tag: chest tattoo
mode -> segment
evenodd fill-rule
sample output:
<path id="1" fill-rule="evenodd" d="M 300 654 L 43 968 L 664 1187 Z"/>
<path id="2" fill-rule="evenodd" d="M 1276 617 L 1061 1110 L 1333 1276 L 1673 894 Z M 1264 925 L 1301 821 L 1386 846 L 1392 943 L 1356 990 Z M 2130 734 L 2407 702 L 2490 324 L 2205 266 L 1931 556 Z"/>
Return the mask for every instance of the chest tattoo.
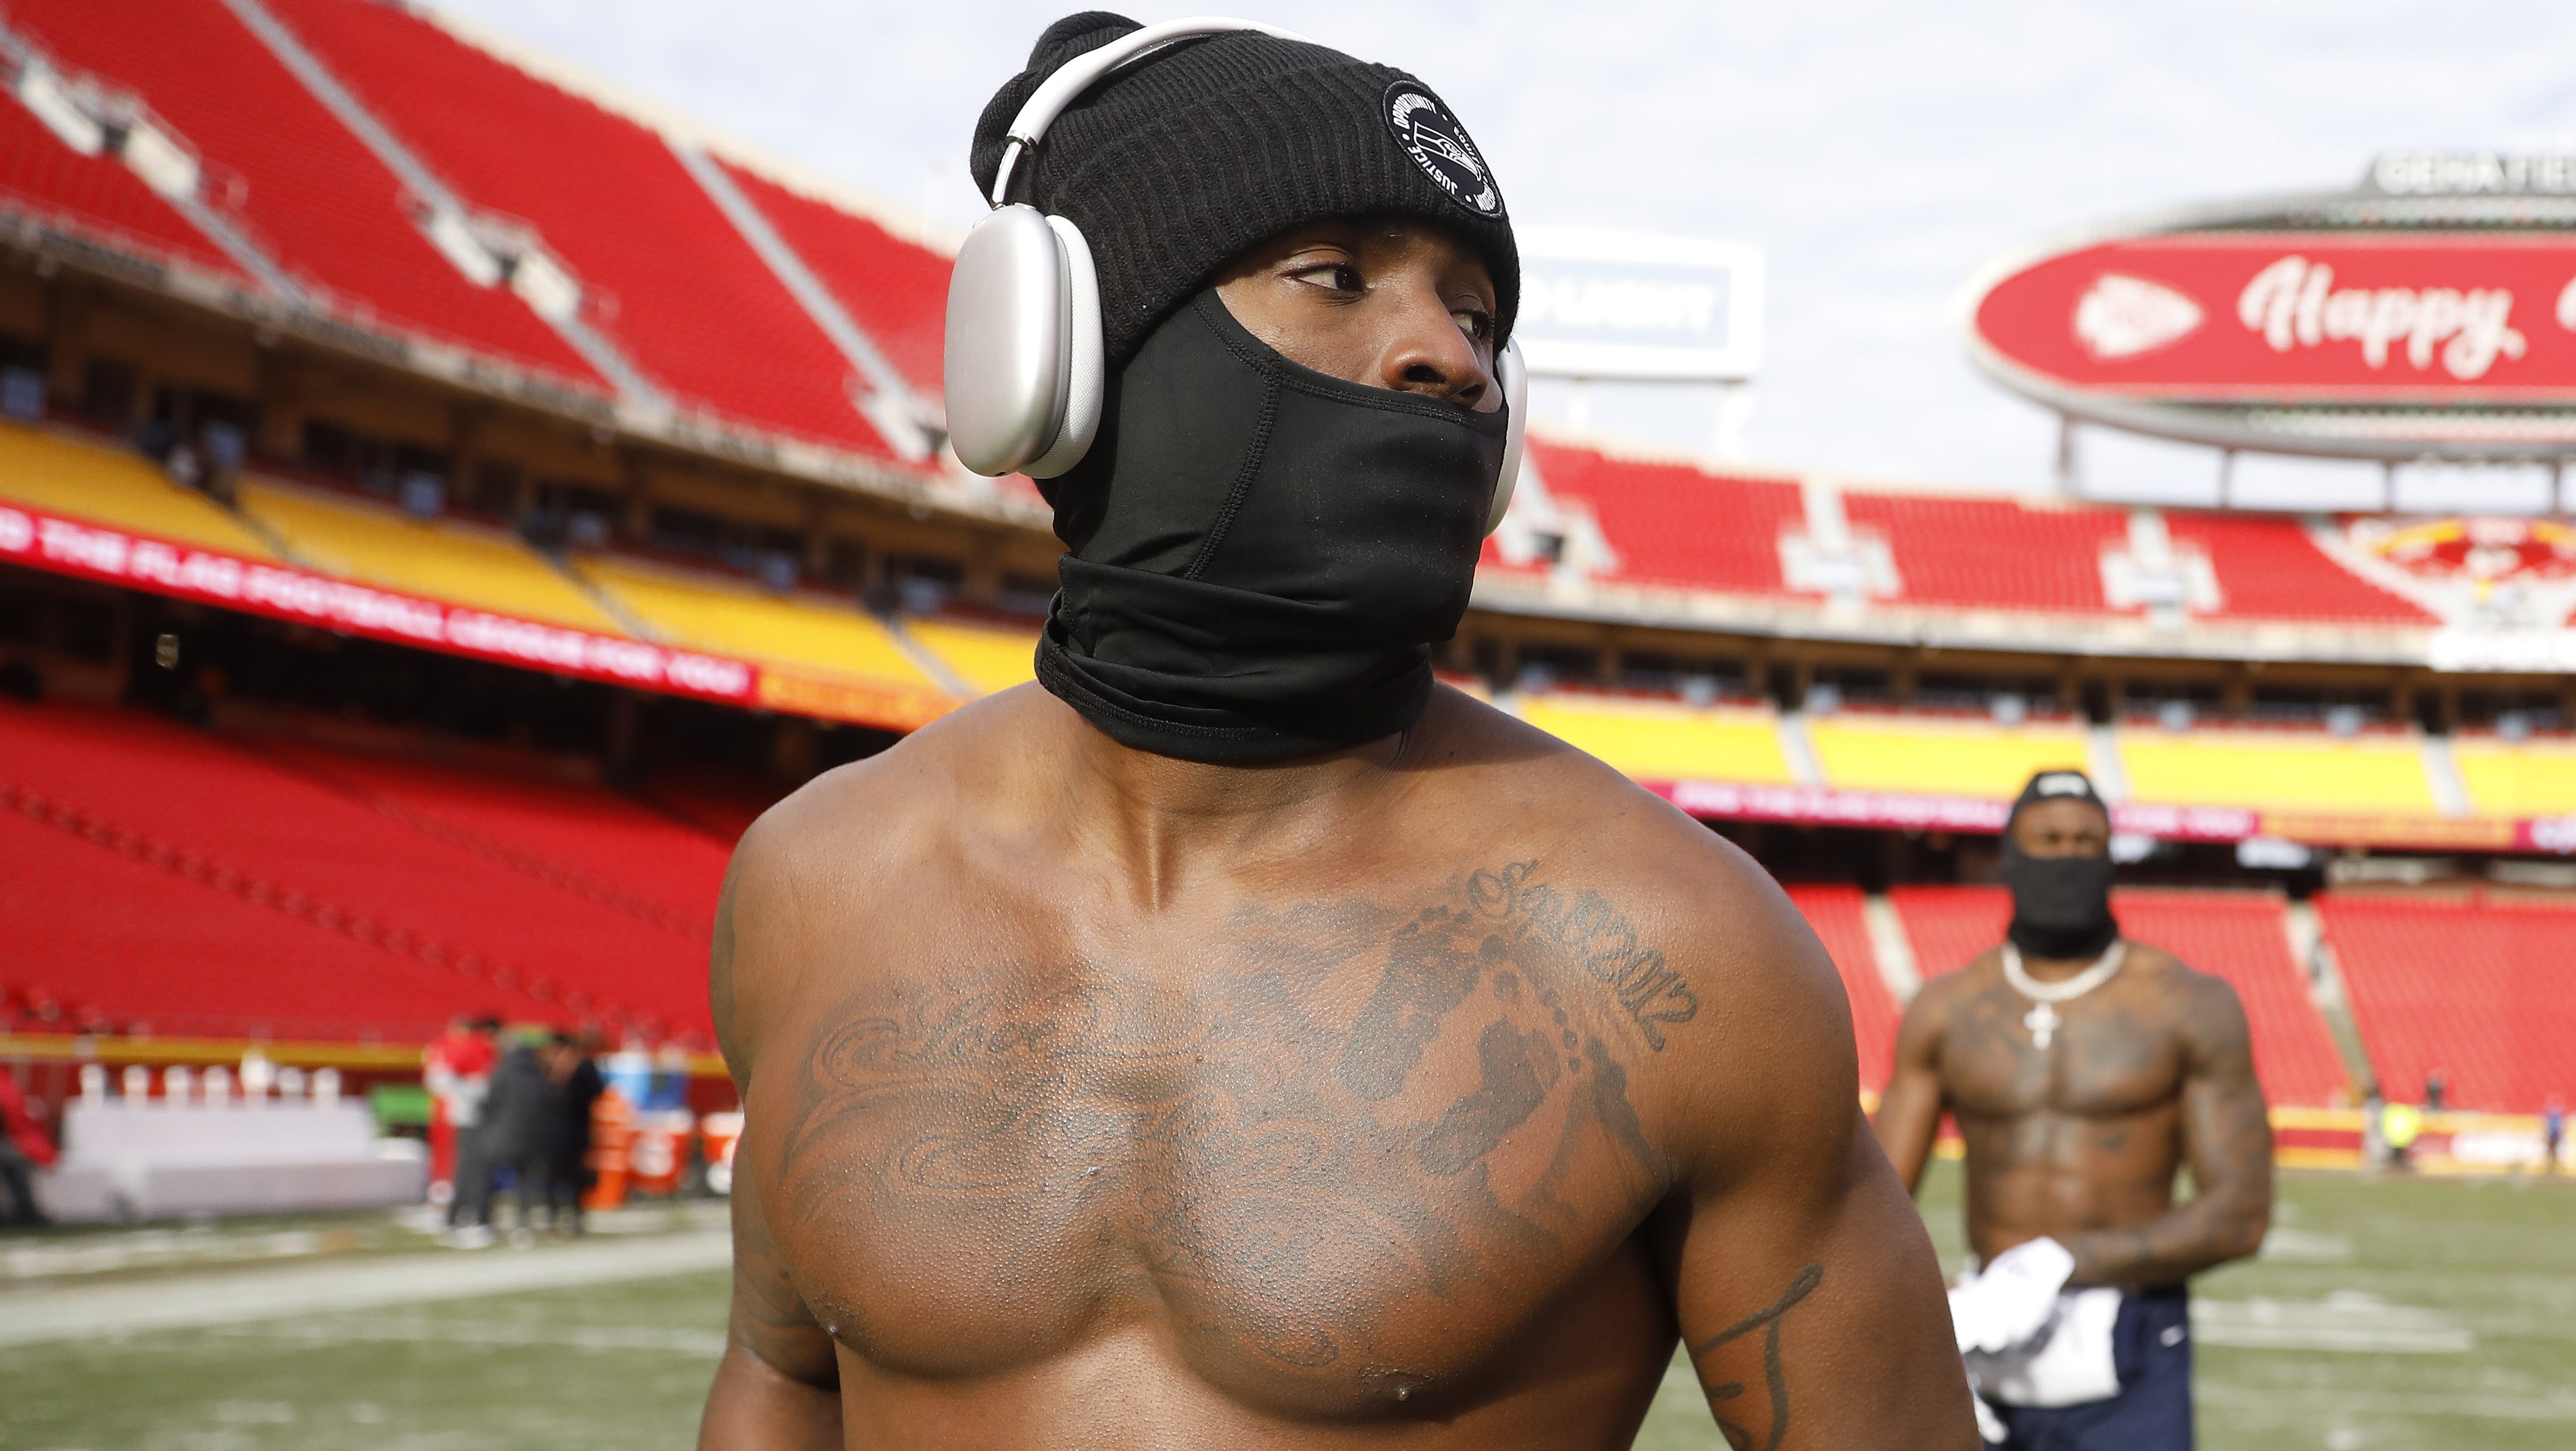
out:
<path id="1" fill-rule="evenodd" d="M 809 1049 L 778 1144 L 780 1203 L 829 1242 L 842 1233 L 932 1256 L 942 1240 L 1081 1244 L 1132 1271 L 1206 1333 L 1291 1370 L 1373 1363 L 1368 1306 L 1407 1296 L 1488 1304 L 1517 1275 L 1634 1227 L 1604 1217 L 1644 1211 L 1663 1172 L 1628 1096 L 1631 1059 L 1697 1010 L 1688 986 L 1602 897 L 1538 882 L 1535 862 L 1467 873 L 1451 899 L 1406 913 L 1365 901 L 1240 909 L 1189 974 L 1091 962 L 1071 970 L 928 968 L 857 997 Z"/>

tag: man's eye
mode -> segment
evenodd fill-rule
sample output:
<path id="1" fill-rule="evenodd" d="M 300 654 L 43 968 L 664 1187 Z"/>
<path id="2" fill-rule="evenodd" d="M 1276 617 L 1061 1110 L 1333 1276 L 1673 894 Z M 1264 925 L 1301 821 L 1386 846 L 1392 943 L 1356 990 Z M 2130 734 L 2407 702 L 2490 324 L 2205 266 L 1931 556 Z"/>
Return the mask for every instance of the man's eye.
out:
<path id="1" fill-rule="evenodd" d="M 1362 283 L 1357 267 L 1347 263 L 1325 263 L 1302 268 L 1291 275 L 1295 278 L 1337 291 L 1354 292 L 1361 290 Z"/>
<path id="2" fill-rule="evenodd" d="M 1461 309 L 1452 312 L 1453 320 L 1463 333 L 1473 341 L 1490 341 L 1494 332 L 1494 319 L 1490 313 L 1474 309 Z"/>

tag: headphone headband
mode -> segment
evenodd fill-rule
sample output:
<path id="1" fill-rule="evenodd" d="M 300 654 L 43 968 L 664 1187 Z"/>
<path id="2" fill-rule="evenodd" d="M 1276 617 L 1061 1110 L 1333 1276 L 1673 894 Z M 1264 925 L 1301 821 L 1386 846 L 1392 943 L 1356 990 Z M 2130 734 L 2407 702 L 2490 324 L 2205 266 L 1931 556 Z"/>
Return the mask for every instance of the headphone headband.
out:
<path id="1" fill-rule="evenodd" d="M 1006 131 L 1007 141 L 988 202 L 996 209 L 1004 205 L 1018 157 L 1035 147 L 1057 118 L 1085 91 L 1110 72 L 1149 53 L 1185 39 L 1218 34 L 1252 32 L 1294 42 L 1312 44 L 1305 36 L 1265 23 L 1222 17 L 1203 16 L 1177 19 L 1143 27 L 1066 62 L 1050 75 L 1026 101 Z"/>

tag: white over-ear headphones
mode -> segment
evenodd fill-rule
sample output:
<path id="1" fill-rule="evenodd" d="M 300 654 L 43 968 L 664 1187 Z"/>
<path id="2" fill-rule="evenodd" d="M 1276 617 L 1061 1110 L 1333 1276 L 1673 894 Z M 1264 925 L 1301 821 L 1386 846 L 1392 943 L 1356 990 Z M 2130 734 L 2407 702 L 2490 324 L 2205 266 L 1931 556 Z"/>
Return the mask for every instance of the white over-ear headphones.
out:
<path id="1" fill-rule="evenodd" d="M 1105 367 L 1099 288 L 1088 243 L 1073 222 L 1006 199 L 1015 168 L 1065 109 L 1108 72 L 1179 40 L 1248 30 L 1302 43 L 1305 37 L 1264 23 L 1203 16 L 1145 26 L 1066 63 L 1037 88 L 1011 123 L 990 196 L 992 210 L 967 237 L 956 256 L 948 302 L 944 378 L 949 439 L 959 459 L 970 471 L 992 477 L 1017 470 L 1037 479 L 1059 476 L 1081 460 L 1095 437 L 1102 413 Z M 1509 416 L 1506 451 L 1486 523 L 1490 534 L 1506 513 L 1521 464 L 1528 376 L 1516 340 L 1495 361 Z"/>

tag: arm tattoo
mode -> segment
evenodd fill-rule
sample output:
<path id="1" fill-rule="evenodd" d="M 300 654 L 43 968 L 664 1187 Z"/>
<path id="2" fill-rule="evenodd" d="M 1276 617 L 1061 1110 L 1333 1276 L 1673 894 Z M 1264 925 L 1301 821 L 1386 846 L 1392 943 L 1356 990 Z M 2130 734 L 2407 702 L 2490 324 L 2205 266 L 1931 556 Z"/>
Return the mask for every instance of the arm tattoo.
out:
<path id="1" fill-rule="evenodd" d="M 1690 1348 L 1694 1360 L 1759 1328 L 1765 1331 L 1763 1364 L 1772 1420 L 1769 1434 L 1762 1443 L 1764 1451 L 1777 1451 L 1791 1423 L 1785 1375 L 1781 1359 L 1781 1322 L 1786 1313 L 1815 1290 L 1824 1276 L 1820 1262 L 1803 1268 L 1777 1302 Z M 1752 1432 L 1744 1426 L 1719 1415 L 1718 1424 L 1736 1451 L 1747 1451 L 1753 1444 Z M 1708 1389 L 1710 1401 L 1732 1400 L 1742 1395 L 1746 1387 L 1742 1381 L 1730 1381 Z"/>

